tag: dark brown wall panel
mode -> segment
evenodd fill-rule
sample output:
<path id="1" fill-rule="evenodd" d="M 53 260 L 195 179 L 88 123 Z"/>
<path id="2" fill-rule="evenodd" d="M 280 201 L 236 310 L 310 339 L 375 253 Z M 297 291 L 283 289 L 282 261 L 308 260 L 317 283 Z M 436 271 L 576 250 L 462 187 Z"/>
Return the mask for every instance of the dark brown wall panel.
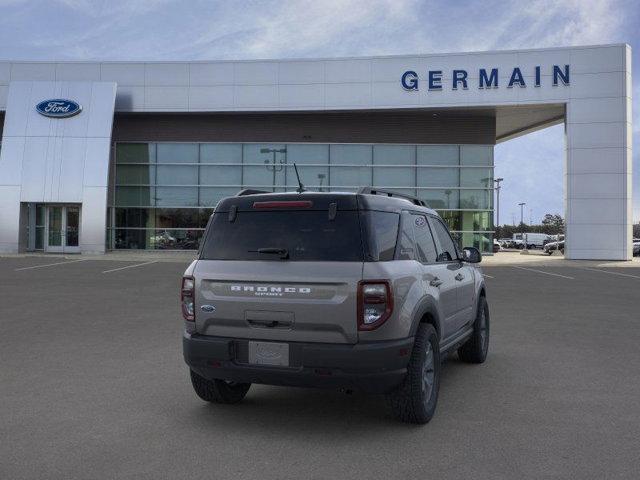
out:
<path id="1" fill-rule="evenodd" d="M 495 144 L 495 117 L 490 115 L 439 114 L 435 116 L 430 112 L 375 112 L 326 113 L 322 112 L 304 113 L 190 114 L 115 114 L 113 141 L 173 141 L 196 142 L 298 142 L 323 143 L 400 143 Z"/>

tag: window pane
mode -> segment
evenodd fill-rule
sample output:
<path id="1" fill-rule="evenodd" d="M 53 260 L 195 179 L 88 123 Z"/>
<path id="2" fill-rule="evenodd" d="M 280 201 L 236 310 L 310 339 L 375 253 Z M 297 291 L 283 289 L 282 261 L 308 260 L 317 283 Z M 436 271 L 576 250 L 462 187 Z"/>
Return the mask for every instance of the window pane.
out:
<path id="1" fill-rule="evenodd" d="M 242 144 L 200 144 L 200 163 L 235 163 L 239 164 L 242 163 Z"/>
<path id="2" fill-rule="evenodd" d="M 424 263 L 432 263 L 436 261 L 437 254 L 433 238 L 428 224 L 427 219 L 424 215 L 412 215 L 415 241 L 419 259 Z"/>
<path id="3" fill-rule="evenodd" d="M 38 226 L 44 226 L 45 224 L 45 207 L 42 205 L 36 205 L 36 212 L 35 225 Z"/>
<path id="4" fill-rule="evenodd" d="M 330 146 L 330 163 L 333 165 L 368 165 L 372 164 L 372 145 L 347 145 L 337 144 Z"/>
<path id="5" fill-rule="evenodd" d="M 413 220 L 413 215 L 406 212 L 402 214 L 402 224 L 398 241 L 398 249 L 396 257 L 399 260 L 412 260 L 416 259 L 417 252 L 416 251 L 414 239 Z"/>
<path id="6" fill-rule="evenodd" d="M 460 186 L 466 187 L 485 188 L 493 188 L 493 169 L 477 168 L 461 168 L 461 182 Z"/>
<path id="7" fill-rule="evenodd" d="M 430 208 L 435 209 L 454 209 L 459 208 L 459 190 L 452 189 L 438 190 L 424 189 L 426 190 L 418 190 L 420 198 L 425 201 Z"/>
<path id="8" fill-rule="evenodd" d="M 296 163 L 303 184 L 314 189 L 328 186 L 328 174 L 329 146 L 313 144 L 308 145 L 292 144 L 287 146 L 287 184 L 289 188 L 298 186 L 294 167 L 292 163 Z M 306 167 L 305 164 L 319 164 L 327 166 L 320 166 Z"/>
<path id="9" fill-rule="evenodd" d="M 116 146 L 116 163 L 155 163 L 156 144 L 138 143 L 118 143 Z"/>
<path id="10" fill-rule="evenodd" d="M 227 213 L 216 213 L 203 252 L 203 259 L 220 260 L 265 260 L 282 261 L 278 255 L 257 253 L 258 248 L 271 247 L 286 249 L 289 255 L 288 261 L 362 261 L 363 257 L 358 212 L 350 211 L 339 212 L 334 220 L 329 220 L 326 211 L 280 211 L 244 212 L 238 214 L 234 222 L 229 222 Z"/>
<path id="11" fill-rule="evenodd" d="M 373 150 L 374 156 L 374 164 L 395 165 L 415 165 L 415 146 L 409 145 L 375 145 Z M 410 187 L 415 186 L 415 171 L 413 167 L 399 168 L 374 167 L 373 181 L 374 186 L 383 187 Z M 405 193 L 414 194 L 415 190 L 406 190 Z"/>
<path id="12" fill-rule="evenodd" d="M 412 145 L 374 145 L 373 154 L 374 164 L 397 165 L 415 165 L 415 151 L 416 147 Z"/>
<path id="13" fill-rule="evenodd" d="M 242 168 L 239 164 L 238 166 L 200 166 L 200 185 L 236 185 L 240 187 L 242 183 Z"/>
<path id="14" fill-rule="evenodd" d="M 114 240 L 114 247 L 117 249 L 143 249 L 148 248 L 149 242 L 149 238 L 154 230 L 137 230 L 115 229 L 112 232 Z"/>
<path id="15" fill-rule="evenodd" d="M 156 228 L 195 228 L 199 226 L 199 211 L 196 209 L 155 209 Z"/>
<path id="16" fill-rule="evenodd" d="M 417 146 L 417 165 L 459 165 L 459 147 L 456 145 L 434 145 L 432 146 Z"/>
<path id="17" fill-rule="evenodd" d="M 155 184 L 155 172 L 156 167 L 152 165 L 118 165 L 116 168 L 116 184 L 121 185 L 151 185 Z"/>
<path id="18" fill-rule="evenodd" d="M 492 221 L 493 217 L 493 212 L 487 211 L 480 212 L 459 212 L 461 215 L 461 222 L 459 227 L 454 230 L 473 231 L 492 231 L 493 229 Z"/>
<path id="19" fill-rule="evenodd" d="M 369 251 L 370 261 L 388 261 L 394 259 L 395 250 L 398 231 L 399 215 L 395 213 L 373 211 L 369 211 L 364 214 L 365 221 L 367 226 L 368 236 L 367 240 Z"/>
<path id="20" fill-rule="evenodd" d="M 351 187 L 356 189 L 362 186 L 368 186 L 372 184 L 372 171 L 371 167 L 336 167 L 332 166 L 330 170 L 331 174 L 330 183 L 333 188 L 331 190 L 338 190 L 340 189 L 334 187 Z"/>
<path id="21" fill-rule="evenodd" d="M 200 206 L 206 206 L 215 207 L 220 200 L 225 197 L 232 196 L 236 195 L 240 189 L 234 187 L 232 188 L 204 187 L 200 187 Z"/>
<path id="22" fill-rule="evenodd" d="M 459 186 L 460 179 L 459 181 L 460 168 L 421 168 L 417 170 L 418 182 L 418 186 L 423 187 L 440 187 L 444 188 L 451 187 L 455 187 Z"/>
<path id="23" fill-rule="evenodd" d="M 38 250 L 43 250 L 44 246 L 44 227 L 38 226 L 36 226 L 35 231 L 35 249 Z"/>
<path id="24" fill-rule="evenodd" d="M 153 206 L 155 201 L 154 197 L 155 191 L 155 187 L 137 187 L 117 186 L 115 190 L 115 202 L 116 206 Z"/>
<path id="25" fill-rule="evenodd" d="M 447 230 L 442 222 L 435 218 L 430 217 L 429 220 L 430 225 L 434 234 L 438 239 L 439 245 L 437 261 L 451 261 L 457 259 L 457 250 Z"/>
<path id="26" fill-rule="evenodd" d="M 175 207 L 182 206 L 198 206 L 198 187 L 156 187 L 156 193 L 155 204 L 159 206 Z"/>
<path id="27" fill-rule="evenodd" d="M 287 162 L 290 166 L 294 163 L 301 164 L 327 164 L 329 157 L 329 145 L 325 144 L 291 144 L 287 146 Z"/>
<path id="28" fill-rule="evenodd" d="M 284 149 L 284 145 L 280 144 L 245 144 L 244 149 L 244 163 L 258 164 L 260 165 L 245 166 L 243 173 L 243 184 L 247 187 L 253 187 L 271 190 L 276 186 L 284 186 L 286 157 L 284 152 L 275 152 L 275 167 L 274 164 L 274 152 L 261 152 L 261 150 L 280 150 Z M 274 177 L 274 168 L 275 170 L 275 180 Z"/>
<path id="29" fill-rule="evenodd" d="M 198 144 L 192 143 L 159 143 L 157 146 L 157 163 L 198 163 L 198 154 L 199 148 Z"/>
<path id="30" fill-rule="evenodd" d="M 115 227 L 154 228 L 154 217 L 152 209 L 130 208 L 115 208 Z"/>
<path id="31" fill-rule="evenodd" d="M 113 233 L 116 249 L 160 249 L 183 250 L 195 250 L 199 247 L 199 242 L 203 234 L 203 230 L 144 230 L 122 229 L 114 229 Z"/>
<path id="32" fill-rule="evenodd" d="M 488 209 L 492 208 L 492 204 L 493 190 L 460 190 L 460 208 L 465 209 Z"/>
<path id="33" fill-rule="evenodd" d="M 205 208 L 207 209 L 199 209 L 199 222 L 198 227 L 203 228 L 207 227 L 206 226 L 210 216 L 212 215 L 214 210 L 209 208 Z"/>
<path id="34" fill-rule="evenodd" d="M 198 185 L 198 166 L 173 166 L 159 165 L 157 168 L 157 178 L 156 185 Z"/>
<path id="35" fill-rule="evenodd" d="M 447 225 L 450 231 L 453 230 L 461 230 L 462 223 L 461 222 L 461 213 L 463 212 L 457 211 L 441 211 L 443 212 L 438 212 Z"/>
<path id="36" fill-rule="evenodd" d="M 462 145 L 461 148 L 461 163 L 464 165 L 493 165 L 493 146 Z"/>
<path id="37" fill-rule="evenodd" d="M 462 233 L 460 242 L 462 247 L 474 247 L 478 249 L 484 253 L 492 253 L 493 238 L 493 234 L 489 233 L 481 233 L 477 234 L 471 233 Z"/>

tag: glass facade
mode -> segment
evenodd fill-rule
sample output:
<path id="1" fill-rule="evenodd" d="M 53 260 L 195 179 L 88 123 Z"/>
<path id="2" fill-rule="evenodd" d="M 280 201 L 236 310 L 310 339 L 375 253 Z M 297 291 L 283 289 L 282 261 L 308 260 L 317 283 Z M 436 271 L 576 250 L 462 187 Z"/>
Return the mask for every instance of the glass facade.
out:
<path id="1" fill-rule="evenodd" d="M 270 191 L 291 191 L 297 187 L 293 163 L 297 164 L 302 181 L 308 189 L 319 191 L 354 191 L 363 186 L 372 186 L 418 196 L 443 217 L 461 246 L 474 246 L 485 252 L 491 252 L 493 231 L 493 145 L 323 144 L 200 143 L 117 143 L 115 151 L 115 170 L 108 239 L 110 249 L 197 249 L 208 219 L 218 201 L 223 197 L 233 195 L 243 188 L 255 188 Z"/>

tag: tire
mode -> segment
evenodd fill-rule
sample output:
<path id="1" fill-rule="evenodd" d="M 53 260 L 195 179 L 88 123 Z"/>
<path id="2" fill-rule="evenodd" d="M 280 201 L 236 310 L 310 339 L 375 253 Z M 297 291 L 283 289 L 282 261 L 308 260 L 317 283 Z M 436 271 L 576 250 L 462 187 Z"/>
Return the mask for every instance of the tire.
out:
<path id="1" fill-rule="evenodd" d="M 440 382 L 441 366 L 438 336 L 433 326 L 422 322 L 418 329 L 408 366 L 406 376 L 401 385 L 394 391 L 387 395 L 387 401 L 395 418 L 405 423 L 424 424 L 429 422 L 434 415 L 437 403 Z"/>
<path id="2" fill-rule="evenodd" d="M 234 383 L 216 379 L 212 380 L 207 379 L 190 370 L 191 381 L 195 392 L 201 399 L 209 402 L 221 404 L 236 404 L 243 400 L 247 393 L 251 385 L 250 383 Z"/>
<path id="3" fill-rule="evenodd" d="M 464 362 L 478 364 L 484 363 L 487 356 L 489 343 L 490 321 L 488 304 L 485 297 L 481 296 L 479 300 L 478 309 L 475 321 L 472 336 L 458 350 L 458 357 Z"/>

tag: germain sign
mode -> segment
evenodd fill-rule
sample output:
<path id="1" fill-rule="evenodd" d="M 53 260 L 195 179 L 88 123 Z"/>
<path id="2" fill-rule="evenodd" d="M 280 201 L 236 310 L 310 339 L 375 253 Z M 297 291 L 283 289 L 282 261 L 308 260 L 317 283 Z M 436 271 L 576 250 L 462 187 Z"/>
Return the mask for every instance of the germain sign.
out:
<path id="1" fill-rule="evenodd" d="M 507 88 L 519 87 L 524 88 L 528 86 L 522 71 L 519 67 L 515 67 L 502 76 L 498 68 L 487 69 L 483 68 L 479 69 L 476 82 L 479 89 L 497 88 L 506 83 Z M 557 86 L 561 84 L 565 86 L 570 85 L 570 65 L 559 66 L 554 64 L 549 72 L 552 77 L 552 85 Z M 452 90 L 462 89 L 467 90 L 471 82 L 468 71 L 463 69 L 453 69 L 451 74 L 450 86 Z M 425 81 L 429 91 L 441 91 L 445 81 L 442 70 L 427 70 Z M 416 71 L 409 70 L 404 72 L 401 77 L 401 86 L 408 91 L 418 91 L 421 79 Z M 532 72 L 526 72 L 533 76 L 529 81 L 534 87 L 540 87 L 542 80 L 542 66 L 535 66 Z"/>
<path id="2" fill-rule="evenodd" d="M 79 114 L 82 110 L 82 106 L 79 104 L 73 101 L 65 99 L 51 99 L 40 102 L 36 106 L 37 112 L 44 116 L 55 118 L 67 118 Z"/>

